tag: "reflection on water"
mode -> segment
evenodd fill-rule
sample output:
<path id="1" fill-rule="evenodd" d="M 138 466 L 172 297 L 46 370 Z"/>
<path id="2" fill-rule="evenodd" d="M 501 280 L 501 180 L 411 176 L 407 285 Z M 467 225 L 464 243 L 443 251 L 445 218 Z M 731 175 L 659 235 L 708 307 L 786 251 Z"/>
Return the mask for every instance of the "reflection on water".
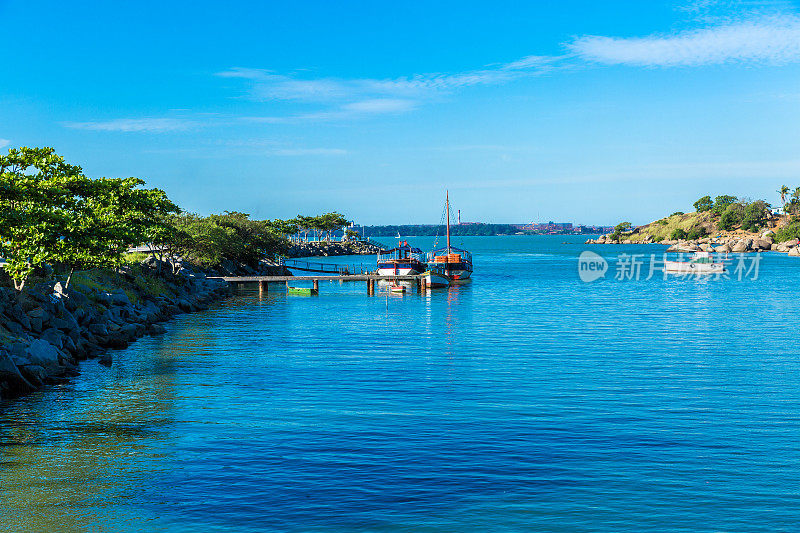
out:
<path id="1" fill-rule="evenodd" d="M 253 286 L 206 312 L 178 317 L 164 336 L 142 339 L 115 354 L 111 370 L 89 361 L 75 380 L 0 407 L 0 530 L 23 531 L 371 531 L 562 530 L 567 531 L 792 530 L 800 519 L 795 484 L 800 468 L 800 358 L 792 339 L 800 304 L 787 281 L 800 274 L 800 262 L 784 256 L 766 256 L 759 281 L 749 282 L 654 280 L 638 283 L 606 280 L 586 285 L 577 279 L 576 258 L 582 248 L 554 238 L 476 238 L 464 246 L 475 251 L 475 282 L 446 289 L 368 297 L 363 283 L 321 283 L 319 298 L 293 297 L 276 285 L 263 295 Z"/>

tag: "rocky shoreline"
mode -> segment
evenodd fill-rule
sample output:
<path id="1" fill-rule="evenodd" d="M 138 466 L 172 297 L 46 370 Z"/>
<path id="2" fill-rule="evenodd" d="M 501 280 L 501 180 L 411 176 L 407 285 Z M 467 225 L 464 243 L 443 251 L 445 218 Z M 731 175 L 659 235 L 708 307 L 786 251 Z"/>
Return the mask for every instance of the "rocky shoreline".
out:
<path id="1" fill-rule="evenodd" d="M 293 243 L 287 254 L 289 258 L 302 257 L 360 255 L 375 255 L 383 248 L 376 243 L 354 240 L 353 241 L 333 242 L 316 241 L 310 242 Z"/>
<path id="2" fill-rule="evenodd" d="M 77 373 L 79 361 L 97 357 L 101 364 L 112 365 L 112 356 L 106 351 L 111 348 L 123 348 L 142 335 L 155 335 L 165 332 L 162 322 L 177 314 L 207 309 L 210 303 L 228 297 L 232 291 L 224 281 L 206 279 L 205 274 L 184 269 L 172 279 L 148 278 L 146 274 L 134 274 L 129 269 L 120 276 L 120 287 L 111 289 L 92 283 L 75 282 L 67 291 L 57 282 L 42 283 L 22 292 L 0 286 L 0 399 L 12 398 L 32 392 L 46 385 L 56 383 Z"/>
<path id="3" fill-rule="evenodd" d="M 658 242 L 648 235 L 636 240 L 627 238 L 623 239 L 615 239 L 610 235 L 603 235 L 596 239 L 588 239 L 584 244 L 660 244 L 669 246 L 666 252 L 681 252 L 690 253 L 699 251 L 723 253 L 741 253 L 771 251 L 786 253 L 790 256 L 800 256 L 800 242 L 797 238 L 778 243 L 774 239 L 775 232 L 769 230 L 759 234 L 740 234 L 724 235 L 691 240 L 663 240 Z"/>

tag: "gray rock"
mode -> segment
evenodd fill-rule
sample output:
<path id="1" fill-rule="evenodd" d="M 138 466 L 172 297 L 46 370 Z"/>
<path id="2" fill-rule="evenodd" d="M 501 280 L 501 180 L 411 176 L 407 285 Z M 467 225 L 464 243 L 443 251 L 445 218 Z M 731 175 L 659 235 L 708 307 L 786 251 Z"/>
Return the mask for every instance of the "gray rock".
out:
<path id="1" fill-rule="evenodd" d="M 35 387 L 41 387 L 48 378 L 48 373 L 44 368 L 38 365 L 27 364 L 18 367 L 20 374 L 30 383 Z"/>
<path id="2" fill-rule="evenodd" d="M 142 326 L 135 324 L 127 324 L 121 328 L 118 334 L 123 337 L 127 340 L 135 339 L 138 335 Z"/>
<path id="3" fill-rule="evenodd" d="M 16 397 L 33 391 L 34 387 L 21 373 L 6 351 L 0 351 L 0 388 L 0 396 L 9 397 Z"/>
<path id="4" fill-rule="evenodd" d="M 12 321 L 5 321 L 5 326 L 12 335 L 19 338 L 21 337 L 23 338 L 27 336 L 24 329 L 22 325 L 15 321 L 11 320 Z"/>
<path id="5" fill-rule="evenodd" d="M 41 333 L 44 325 L 42 319 L 39 317 L 32 317 L 31 319 L 30 317 L 31 330 L 36 333 Z"/>
<path id="6" fill-rule="evenodd" d="M 796 246 L 789 249 L 788 254 L 790 256 L 800 256 L 800 247 L 799 247 Z"/>
<path id="7" fill-rule="evenodd" d="M 40 339 L 59 349 L 63 349 L 64 337 L 65 337 L 62 332 L 54 328 L 49 328 L 40 335 Z"/>
<path id="8" fill-rule="evenodd" d="M 28 350 L 29 344 L 28 342 L 17 342 L 6 345 L 7 350 L 11 359 L 17 366 L 30 363 Z"/>
<path id="9" fill-rule="evenodd" d="M 151 324 L 147 329 L 147 333 L 151 335 L 158 335 L 166 333 L 166 329 L 163 325 L 159 324 Z"/>
<path id="10" fill-rule="evenodd" d="M 107 326 L 103 324 L 91 324 L 88 329 L 89 332 L 95 335 L 106 336 L 110 333 L 109 332 Z"/>
<path id="11" fill-rule="evenodd" d="M 109 308 L 112 304 L 112 295 L 109 293 L 104 291 L 98 293 L 95 298 L 97 303 L 101 304 Z"/>
<path id="12" fill-rule="evenodd" d="M 40 366 L 50 371 L 56 371 L 60 365 L 60 352 L 53 344 L 41 339 L 33 340 L 28 348 L 28 358 L 32 364 Z"/>
<path id="13" fill-rule="evenodd" d="M 112 305 L 121 306 L 127 306 L 131 305 L 131 301 L 127 295 L 122 289 L 118 289 L 111 294 L 111 301 Z"/>
<path id="14" fill-rule="evenodd" d="M 104 353 L 98 358 L 98 362 L 103 365 L 108 367 L 112 366 L 113 360 L 113 359 L 112 355 L 108 353 Z"/>
<path id="15" fill-rule="evenodd" d="M 742 253 L 746 252 L 750 249 L 750 245 L 745 239 L 738 241 L 731 249 L 732 252 L 737 253 Z"/>

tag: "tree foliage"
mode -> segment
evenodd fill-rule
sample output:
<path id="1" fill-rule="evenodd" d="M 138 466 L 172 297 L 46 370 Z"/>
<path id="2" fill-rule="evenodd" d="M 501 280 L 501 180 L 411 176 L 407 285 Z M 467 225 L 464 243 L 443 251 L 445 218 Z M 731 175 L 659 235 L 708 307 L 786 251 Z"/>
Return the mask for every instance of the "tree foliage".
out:
<path id="1" fill-rule="evenodd" d="M 90 179 L 83 174 L 81 167 L 69 164 L 51 148 L 30 148 L 10 149 L 8 154 L 0 158 L 0 253 L 6 260 L 5 269 L 13 279 L 17 289 L 21 290 L 34 269 L 45 264 L 66 266 L 70 272 L 79 267 L 118 266 L 124 253 L 131 244 L 139 244 L 152 233 L 154 222 L 178 210 L 162 190 L 140 188 L 145 183 L 137 178 L 115 179 Z"/>
<path id="2" fill-rule="evenodd" d="M 693 205 L 697 212 L 703 212 L 710 211 L 713 207 L 714 203 L 710 196 L 706 195 L 697 200 Z"/>
<path id="3" fill-rule="evenodd" d="M 736 196 L 726 195 L 716 196 L 712 209 L 713 216 L 722 216 L 723 214 L 730 205 L 734 204 L 737 200 Z"/>
<path id="4" fill-rule="evenodd" d="M 289 244 L 285 232 L 291 230 L 293 225 L 285 221 L 252 220 L 248 214 L 239 212 L 225 212 L 206 217 L 185 213 L 172 217 L 169 223 L 173 230 L 168 241 L 163 247 L 168 253 L 174 265 L 178 258 L 188 259 L 202 266 L 211 267 L 218 266 L 225 260 L 254 267 L 264 258 L 273 258 L 286 253 Z"/>
<path id="5" fill-rule="evenodd" d="M 632 227 L 632 223 L 628 222 L 621 222 L 614 227 L 614 231 L 610 235 L 613 240 L 619 240 L 622 235 L 627 233 L 631 231 Z"/>
<path id="6" fill-rule="evenodd" d="M 319 236 L 324 234 L 329 241 L 334 231 L 338 230 L 349 223 L 345 216 L 337 212 L 331 212 L 316 216 L 309 216 L 299 215 L 294 219 L 290 223 L 296 226 L 297 230 L 304 233 L 305 240 L 307 240 L 307 236 L 310 231 L 314 231 Z"/>

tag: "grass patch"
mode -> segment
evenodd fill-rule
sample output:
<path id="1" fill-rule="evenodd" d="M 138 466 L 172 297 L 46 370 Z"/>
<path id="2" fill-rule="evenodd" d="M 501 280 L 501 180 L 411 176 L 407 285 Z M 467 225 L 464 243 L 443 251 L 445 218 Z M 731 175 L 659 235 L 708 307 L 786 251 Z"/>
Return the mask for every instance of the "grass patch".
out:
<path id="1" fill-rule="evenodd" d="M 638 232 L 628 237 L 634 242 L 642 242 L 647 235 L 652 236 L 655 241 L 672 240 L 672 235 L 689 234 L 694 230 L 696 235 L 699 227 L 705 228 L 707 232 L 714 232 L 714 227 L 713 218 L 709 212 L 698 213 L 695 212 L 691 213 L 676 213 L 667 217 L 641 227 Z"/>
<path id="2" fill-rule="evenodd" d="M 119 289 L 124 291 L 132 303 L 137 303 L 143 298 L 155 298 L 161 295 L 176 297 L 176 292 L 169 282 L 162 278 L 145 271 L 139 266 L 132 267 L 133 279 L 129 279 L 110 270 L 91 270 L 75 272 L 71 282 L 73 286 L 82 285 L 94 292 L 112 292 Z"/>

